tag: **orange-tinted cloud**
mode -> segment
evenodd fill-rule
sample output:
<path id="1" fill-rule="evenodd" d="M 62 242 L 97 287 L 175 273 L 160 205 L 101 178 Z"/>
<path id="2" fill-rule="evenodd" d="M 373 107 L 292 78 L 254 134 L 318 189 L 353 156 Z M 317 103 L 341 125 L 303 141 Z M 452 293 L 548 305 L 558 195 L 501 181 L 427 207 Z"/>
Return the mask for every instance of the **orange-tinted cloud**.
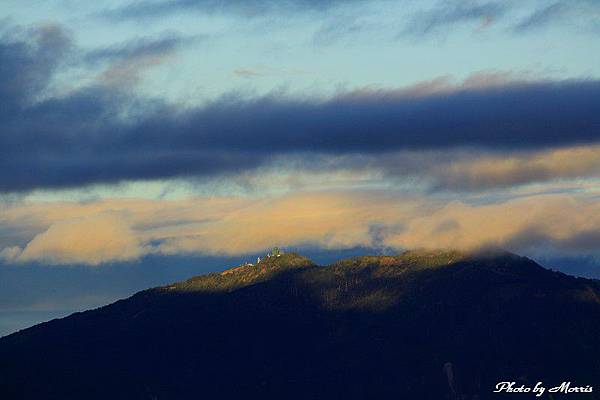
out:
<path id="1" fill-rule="evenodd" d="M 592 195 L 538 195 L 492 204 L 469 204 L 459 201 L 445 201 L 428 198 L 403 197 L 394 192 L 350 191 L 300 193 L 255 199 L 239 197 L 223 198 L 198 197 L 185 200 L 105 200 L 88 203 L 43 203 L 6 207 L 0 221 L 0 227 L 10 222 L 11 226 L 18 226 L 20 221 L 38 227 L 20 252 L 17 242 L 6 239 L 0 244 L 1 258 L 14 262 L 37 261 L 58 264 L 82 263 L 96 265 L 107 262 L 132 260 L 149 253 L 172 254 L 242 254 L 260 251 L 273 245 L 288 246 L 306 245 L 327 248 L 347 248 L 355 246 L 387 246 L 400 249 L 421 247 L 474 249 L 481 246 L 498 245 L 514 250 L 549 248 L 561 251 L 600 252 L 600 220 L 600 200 Z"/>
<path id="2" fill-rule="evenodd" d="M 40 260 L 51 264 L 83 264 L 96 265 L 107 262 L 116 261 L 127 261 L 137 259 L 144 253 L 140 242 L 128 224 L 124 222 L 115 214 L 108 212 L 104 212 L 88 217 L 70 219 L 54 223 L 45 231 L 35 236 L 18 255 L 17 252 L 18 248 L 12 247 L 8 255 L 15 261 L 23 262 Z"/>
<path id="3" fill-rule="evenodd" d="M 524 184 L 577 178 L 600 177 L 600 146 L 578 146 L 552 150 L 504 155 L 481 155 L 466 159 L 440 164 L 432 174 L 440 187 L 461 190 L 479 190 Z"/>

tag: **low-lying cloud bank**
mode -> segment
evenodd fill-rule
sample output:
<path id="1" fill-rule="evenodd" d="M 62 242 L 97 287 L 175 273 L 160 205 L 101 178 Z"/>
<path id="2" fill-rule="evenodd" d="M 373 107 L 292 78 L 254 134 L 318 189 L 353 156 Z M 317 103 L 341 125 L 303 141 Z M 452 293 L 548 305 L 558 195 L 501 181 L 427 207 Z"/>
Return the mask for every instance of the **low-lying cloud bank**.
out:
<path id="1" fill-rule="evenodd" d="M 275 245 L 286 246 L 312 246 L 328 249 L 344 249 L 358 246 L 396 248 L 448 248 L 475 249 L 482 246 L 497 245 L 516 251 L 552 250 L 559 253 L 596 254 L 600 253 L 600 202 L 597 195 L 537 195 L 500 203 L 475 205 L 457 201 L 447 202 L 425 198 L 405 198 L 393 192 L 342 191 L 305 193 L 258 199 L 242 198 L 195 198 L 184 200 L 108 200 L 86 203 L 49 203 L 4 205 L 0 214 L 0 231 L 6 232 L 0 244 L 0 256 L 7 261 L 15 263 L 36 261 L 51 264 L 82 264 L 97 265 L 109 262 L 134 260 L 146 254 L 190 254 L 235 255 L 257 252 Z M 30 228 L 30 236 L 10 236 L 10 232 L 23 232 L 21 226 Z"/>
<path id="2" fill-rule="evenodd" d="M 278 94 L 255 98 L 230 95 L 206 104 L 188 107 L 133 95 L 130 86 L 126 91 L 101 79 L 93 84 L 61 92 L 51 89 L 54 77 L 79 51 L 69 36 L 58 26 L 46 27 L 0 37 L 0 97 L 4 100 L 0 109 L 0 192 L 22 192 L 40 188 L 65 188 L 98 183 L 190 177 L 212 177 L 227 176 L 272 165 L 275 160 L 296 168 L 304 168 L 314 156 L 329 157 L 365 156 L 377 161 L 399 152 L 445 151 L 449 149 L 506 152 L 541 151 L 593 144 L 600 142 L 600 82 L 594 80 L 546 81 L 530 82 L 498 79 L 498 75 L 482 75 L 458 85 L 440 79 L 401 89 L 352 91 L 325 98 L 301 98 Z M 171 53 L 174 45 L 171 41 L 161 44 L 141 43 L 145 60 Z M 454 179 L 458 187 L 469 187 L 484 182 L 465 169 L 465 179 Z M 543 165 L 528 175 L 544 177 L 554 169 Z M 138 57 L 138 52 L 128 46 L 115 63 L 120 64 L 127 55 Z M 114 49 L 103 55 L 109 59 L 114 56 Z M 136 71 L 121 71 L 128 76 Z"/>

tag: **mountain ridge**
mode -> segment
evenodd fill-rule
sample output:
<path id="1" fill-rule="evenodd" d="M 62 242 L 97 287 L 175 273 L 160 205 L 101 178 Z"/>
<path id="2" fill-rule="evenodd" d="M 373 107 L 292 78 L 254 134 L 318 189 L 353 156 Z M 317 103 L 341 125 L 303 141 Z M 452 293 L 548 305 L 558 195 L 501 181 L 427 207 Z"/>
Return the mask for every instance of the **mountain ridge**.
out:
<path id="1" fill-rule="evenodd" d="M 534 383 L 538 378 L 552 383 L 566 377 L 576 377 L 582 385 L 600 382 L 600 341 L 596 332 L 600 325 L 600 281 L 572 277 L 545 269 L 533 261 L 507 252 L 489 251 L 481 253 L 418 250 L 391 256 L 358 256 L 322 266 L 293 253 L 164 286 L 146 290 L 110 305 L 42 324 L 0 339 L 0 394 L 9 393 L 8 398 L 51 398 L 67 386 L 71 397 L 101 398 L 119 395 L 129 398 L 194 398 L 198 384 L 207 398 L 235 398 L 241 395 L 266 398 L 404 398 L 408 397 L 465 399 L 490 398 L 495 381 L 510 379 Z M 105 384 L 91 396 L 97 378 Z M 117 367 L 118 377 L 108 373 Z M 449 382 L 448 368 L 454 380 Z"/>

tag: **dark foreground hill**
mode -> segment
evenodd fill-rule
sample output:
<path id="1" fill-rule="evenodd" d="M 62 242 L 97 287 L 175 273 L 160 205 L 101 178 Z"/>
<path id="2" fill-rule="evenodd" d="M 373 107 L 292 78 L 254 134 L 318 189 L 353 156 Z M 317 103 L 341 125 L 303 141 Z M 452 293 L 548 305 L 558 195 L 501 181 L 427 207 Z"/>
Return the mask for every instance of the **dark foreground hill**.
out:
<path id="1" fill-rule="evenodd" d="M 600 282 L 577 278 L 544 269 L 531 260 L 507 253 L 467 255 L 456 252 L 408 252 L 392 257 L 360 257 L 321 267 L 298 255 L 287 254 L 261 263 L 195 278 L 169 286 L 147 290 L 103 308 L 48 322 L 0 339 L 0 399 L 428 399 L 476 399 L 495 398 L 492 392 L 499 381 L 512 381 L 531 386 L 541 380 L 547 388 L 571 380 L 571 386 L 595 385 L 591 394 L 574 394 L 542 398 L 600 398 Z M 511 394 L 507 398 L 537 398 L 532 394 Z"/>

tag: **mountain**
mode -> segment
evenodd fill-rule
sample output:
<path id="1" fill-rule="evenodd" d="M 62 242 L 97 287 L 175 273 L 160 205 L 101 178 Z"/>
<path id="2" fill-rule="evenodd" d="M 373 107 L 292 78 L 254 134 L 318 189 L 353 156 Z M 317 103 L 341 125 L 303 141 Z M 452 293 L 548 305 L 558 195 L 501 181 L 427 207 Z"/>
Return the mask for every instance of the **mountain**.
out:
<path id="1" fill-rule="evenodd" d="M 573 277 L 545 269 L 530 259 L 499 251 L 471 254 L 454 251 L 409 251 L 396 256 L 357 257 L 321 267 L 296 253 L 270 257 L 255 265 L 247 265 L 140 292 L 108 306 L 44 323 L 0 339 L 0 399 L 435 399 L 482 399 L 499 397 L 492 392 L 499 381 L 511 381 L 532 386 L 541 380 L 547 388 L 570 380 L 573 387 L 600 384 L 600 281 Z M 567 398 L 599 399 L 600 386 L 592 393 L 570 393 Z M 509 394 L 508 398 L 538 398 L 531 394 Z"/>

